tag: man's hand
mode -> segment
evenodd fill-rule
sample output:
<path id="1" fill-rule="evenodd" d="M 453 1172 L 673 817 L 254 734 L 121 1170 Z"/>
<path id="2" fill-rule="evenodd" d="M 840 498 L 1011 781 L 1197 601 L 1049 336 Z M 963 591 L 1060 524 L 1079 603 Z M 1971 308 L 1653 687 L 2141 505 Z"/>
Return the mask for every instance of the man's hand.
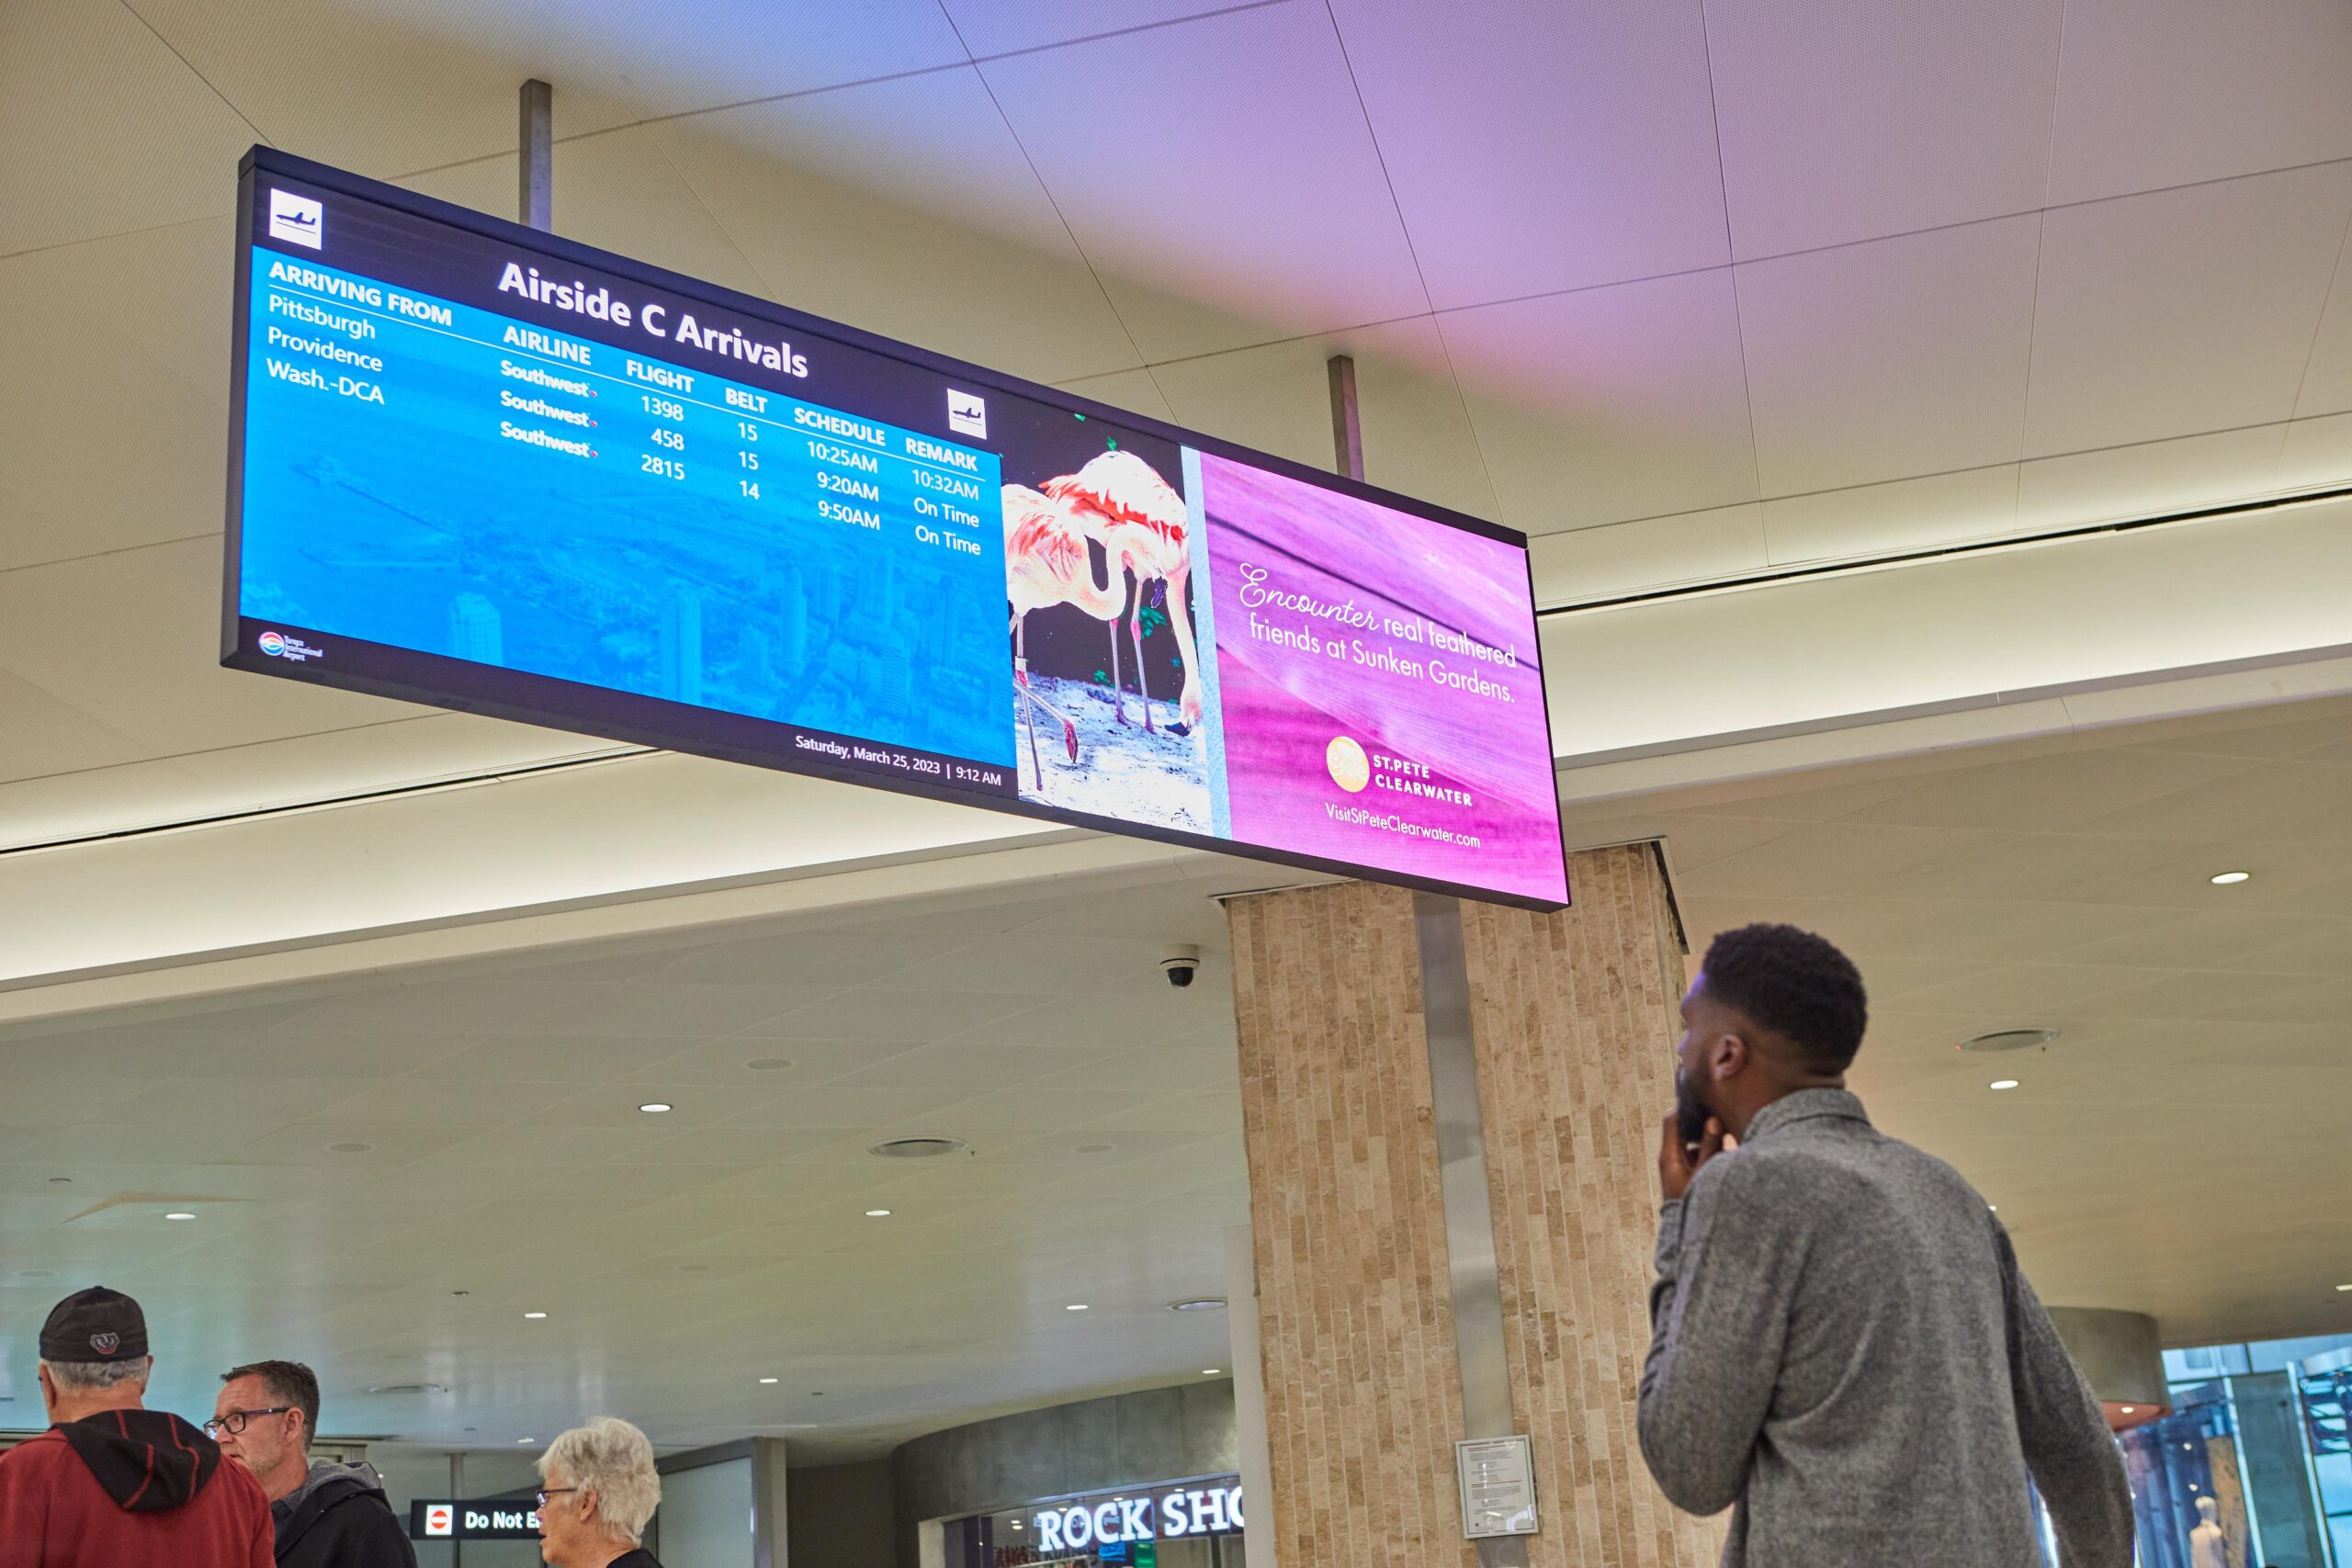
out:
<path id="1" fill-rule="evenodd" d="M 1719 1119 L 1710 1118 L 1695 1155 L 1681 1141 L 1679 1114 L 1669 1111 L 1664 1119 L 1658 1165 L 1663 1201 L 1671 1201 L 1681 1200 L 1698 1171 L 1710 1160 L 1726 1149 L 1726 1133 Z"/>

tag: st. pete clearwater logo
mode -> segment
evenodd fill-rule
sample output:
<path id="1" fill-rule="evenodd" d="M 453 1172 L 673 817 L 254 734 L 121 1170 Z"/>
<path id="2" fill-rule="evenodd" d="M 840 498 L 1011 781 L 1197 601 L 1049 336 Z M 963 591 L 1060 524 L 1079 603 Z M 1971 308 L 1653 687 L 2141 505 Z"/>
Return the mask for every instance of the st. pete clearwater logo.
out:
<path id="1" fill-rule="evenodd" d="M 1360 793 L 1367 787 L 1371 774 L 1370 761 L 1361 744 L 1350 737 L 1340 736 L 1331 739 L 1327 746 L 1326 756 L 1327 768 L 1333 781 L 1349 793 Z"/>

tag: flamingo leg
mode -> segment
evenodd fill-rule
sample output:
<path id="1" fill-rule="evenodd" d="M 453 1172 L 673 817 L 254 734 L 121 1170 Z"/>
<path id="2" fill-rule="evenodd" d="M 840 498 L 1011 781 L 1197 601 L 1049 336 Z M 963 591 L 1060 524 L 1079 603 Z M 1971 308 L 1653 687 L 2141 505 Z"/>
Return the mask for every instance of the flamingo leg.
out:
<path id="1" fill-rule="evenodd" d="M 1144 580 L 1138 575 L 1135 607 L 1130 626 L 1135 646 L 1139 691 L 1142 701 L 1145 728 L 1148 733 L 1155 733 L 1155 727 L 1150 707 L 1147 665 L 1144 653 L 1141 617 L 1145 605 Z"/>
<path id="2" fill-rule="evenodd" d="M 1119 618 L 1115 616 L 1106 624 L 1111 644 L 1111 672 L 1114 694 L 1115 722 L 1124 725 L 1127 722 L 1124 710 L 1123 677 L 1120 660 Z"/>
<path id="3" fill-rule="evenodd" d="M 1023 699 L 1020 705 L 1029 744 L 1033 776 L 1041 794 L 1043 789 L 1043 775 L 1036 739 L 1032 700 L 1033 694 L 1029 693 L 1025 655 L 1025 615 L 1016 618 L 1014 629 L 1015 648 L 1015 680 Z"/>

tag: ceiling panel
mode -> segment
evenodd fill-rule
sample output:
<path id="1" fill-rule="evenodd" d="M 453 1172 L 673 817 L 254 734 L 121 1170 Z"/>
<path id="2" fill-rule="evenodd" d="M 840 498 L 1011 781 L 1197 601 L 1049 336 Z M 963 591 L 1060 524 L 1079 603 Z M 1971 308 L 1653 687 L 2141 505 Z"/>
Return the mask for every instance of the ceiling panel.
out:
<path id="1" fill-rule="evenodd" d="M 236 161 L 258 138 L 253 128 L 202 81 L 127 6 L 65 0 L 13 0 L 0 14 L 0 61 L 5 61 L 6 134 L 0 136 L 0 189 L 10 194 L 0 209 L 0 256 L 224 213 L 233 208 Z"/>
<path id="2" fill-rule="evenodd" d="M 2352 412 L 2352 276 L 2346 267 L 2346 242 L 2340 240 L 2337 263 L 2293 412 L 2300 418 Z M 2352 240 L 2352 219 L 2347 219 L 2347 240 Z"/>
<path id="3" fill-rule="evenodd" d="M 763 280 L 763 291 L 796 308 L 1035 379 L 1054 381 L 1134 367 L 1141 361 L 977 75 L 968 68 L 667 122 L 651 129 L 659 147 Z"/>
<path id="4" fill-rule="evenodd" d="M 980 70 L 1148 363 L 1417 314 L 1429 305 L 1328 11 L 1315 5 L 1272 6 L 985 63 Z"/>
<path id="5" fill-rule="evenodd" d="M 2041 220 L 2029 215 L 1740 265 L 1736 274 L 1758 470 L 1767 498 L 2014 462 L 2019 456 Z"/>
<path id="6" fill-rule="evenodd" d="M 2052 210 L 2046 214 L 2027 422 L 2027 455 L 2036 457 L 2281 421 L 2291 415 L 2352 206 L 2352 163 L 2262 175 Z"/>
<path id="7" fill-rule="evenodd" d="M 1774 565 L 1879 556 L 1998 536 L 2016 528 L 2018 464 L 2009 464 L 1770 499 L 1761 504 L 1763 525 Z"/>
<path id="8" fill-rule="evenodd" d="M 207 220 L 0 261 L 0 323 L 17 364 L 40 364 L 42 374 L 0 378 L 0 470 L 6 474 L 7 501 L 0 503 L 0 570 L 218 532 L 221 525 L 220 476 L 225 462 L 231 224 Z"/>
<path id="9" fill-rule="evenodd" d="M 2206 505 L 2265 494 L 2280 486 L 2280 453 L 2288 427 L 2281 424 L 2264 425 L 2029 460 L 2018 467 L 2017 527 L 2023 531 L 2128 518 L 2158 516 Z"/>
<path id="10" fill-rule="evenodd" d="M 980 57 L 1035 49 L 1238 8 L 1235 4 L 1214 5 L 1203 0 L 942 0 L 968 51 Z M 1255 0 L 1260 5 L 1292 4 L 1296 0 Z"/>
<path id="11" fill-rule="evenodd" d="M 2277 471 L 2277 483 L 2282 490 L 2339 485 L 2352 479 L 2352 413 L 2296 421 L 2288 425 Z"/>
<path id="12" fill-rule="evenodd" d="M 2069 0 L 2050 172 L 2050 201 L 2070 202 L 2352 156 L 2352 106 L 2342 90 L 2344 63 L 2352 58 L 2352 11 L 2333 0 L 2264 0 L 2219 7 L 2190 0 Z"/>
<path id="13" fill-rule="evenodd" d="M 1758 499 L 1754 450 L 1731 273 L 1728 268 L 1445 313 L 1440 320 L 1506 522 L 1531 534 L 1731 505 Z"/>
<path id="14" fill-rule="evenodd" d="M 2061 0 L 1984 0 L 1958 6 L 1910 0 L 1860 6 L 1837 0 L 1714 0 L 1706 12 L 1735 254 L 1746 259 L 2029 211 L 2041 205 L 2054 78 L 2058 70 Z"/>
<path id="15" fill-rule="evenodd" d="M 1369 482 L 1478 516 L 1495 518 L 1498 507 L 1467 412 L 1434 320 L 1414 320 L 1166 363 L 1151 372 L 1177 423 L 1320 468 L 1334 468 L 1335 449 L 1329 403 L 1328 361 L 1336 353 L 1354 357 L 1365 473 Z"/>
<path id="16" fill-rule="evenodd" d="M 1572 529 L 1532 538 L 1530 555 L 1538 604 L 1546 606 L 1603 597 L 1662 583 L 1702 581 L 1746 574 L 1763 568 L 1768 561 L 1760 506 L 1751 503 L 1614 525 Z"/>
<path id="17" fill-rule="evenodd" d="M 1441 310 L 1723 265 L 1730 259 L 1708 77 L 1708 42 L 1698 0 L 1613 7 L 1537 6 L 1494 0 L 1435 7 L 1414 0 L 1334 0 L 1332 11 L 1432 300 Z"/>

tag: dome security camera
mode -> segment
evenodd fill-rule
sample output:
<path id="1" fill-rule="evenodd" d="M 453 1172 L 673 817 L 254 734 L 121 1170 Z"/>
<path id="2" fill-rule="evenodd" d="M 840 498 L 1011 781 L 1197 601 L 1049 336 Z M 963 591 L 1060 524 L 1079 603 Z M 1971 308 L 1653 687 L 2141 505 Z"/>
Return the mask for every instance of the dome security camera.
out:
<path id="1" fill-rule="evenodd" d="M 1159 966 L 1165 974 L 1170 986 L 1179 988 L 1187 987 L 1192 985 L 1200 964 L 1200 951 L 1196 945 L 1176 944 L 1159 961 Z"/>

